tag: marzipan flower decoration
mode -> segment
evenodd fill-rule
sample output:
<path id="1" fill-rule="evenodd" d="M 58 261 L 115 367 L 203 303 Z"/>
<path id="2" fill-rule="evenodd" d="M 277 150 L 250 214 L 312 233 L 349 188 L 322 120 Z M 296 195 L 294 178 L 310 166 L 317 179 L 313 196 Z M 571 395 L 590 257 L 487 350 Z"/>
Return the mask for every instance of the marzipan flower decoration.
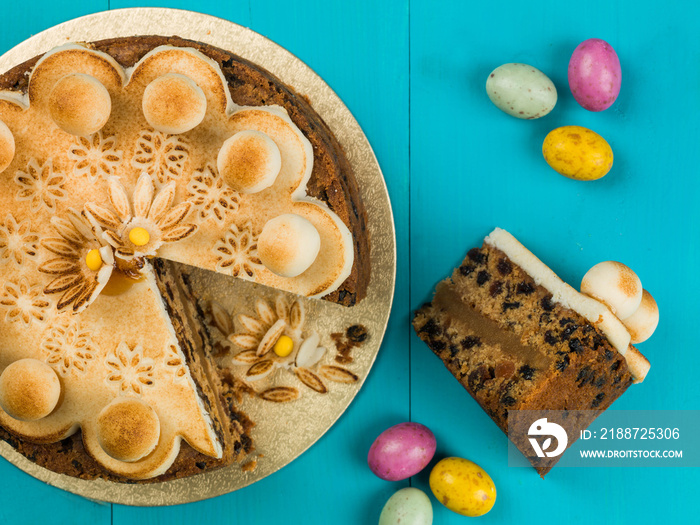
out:
<path id="1" fill-rule="evenodd" d="M 40 241 L 41 246 L 53 256 L 39 266 L 39 271 L 55 277 L 43 290 L 45 294 L 61 294 L 56 306 L 58 310 L 70 307 L 74 313 L 80 312 L 95 300 L 109 280 L 114 267 L 113 249 L 102 239 L 103 231 L 86 210 L 80 213 L 70 208 L 64 217 L 52 216 L 51 223 L 58 236 L 45 238 Z"/>
<path id="2" fill-rule="evenodd" d="M 114 249 L 117 257 L 129 260 L 134 258 L 155 256 L 158 249 L 165 243 L 180 241 L 197 232 L 197 225 L 184 222 L 192 207 L 192 202 L 186 201 L 174 206 L 175 192 L 175 181 L 164 185 L 156 194 L 152 177 L 147 173 L 142 173 L 138 180 L 131 201 L 118 177 L 108 177 L 109 198 L 113 211 L 93 203 L 86 204 L 86 208 L 104 229 L 104 238 Z"/>
<path id="3" fill-rule="evenodd" d="M 291 304 L 281 295 L 276 298 L 274 309 L 267 301 L 258 298 L 255 303 L 257 317 L 242 314 L 238 314 L 238 320 L 244 330 L 226 335 L 228 340 L 244 351 L 242 362 L 252 359 L 253 354 L 257 358 L 267 356 L 282 335 L 286 335 L 292 339 L 300 339 L 305 317 L 305 312 L 302 304 L 298 299 Z M 224 321 L 229 314 L 219 306 L 213 303 L 212 313 L 218 326 L 223 327 L 228 326 L 232 329 L 232 324 Z M 281 356 L 284 361 L 290 361 L 291 353 L 286 356 Z"/>
<path id="4" fill-rule="evenodd" d="M 40 286 L 31 286 L 25 278 L 21 278 L 19 282 L 15 284 L 9 281 L 5 282 L 3 291 L 0 295 L 0 306 L 7 310 L 6 312 L 5 319 L 11 322 L 16 321 L 20 321 L 27 325 L 34 321 L 43 321 L 49 304 L 42 295 Z"/>
<path id="5" fill-rule="evenodd" d="M 114 136 L 104 136 L 101 130 L 89 137 L 75 136 L 75 143 L 67 153 L 68 158 L 74 161 L 73 172 L 76 175 L 87 176 L 89 182 L 94 183 L 101 177 L 105 179 L 114 174 L 117 167 L 122 160 L 123 152 L 115 149 L 116 140 Z"/>
<path id="6" fill-rule="evenodd" d="M 251 224 L 248 220 L 240 229 L 233 223 L 224 236 L 216 242 L 213 251 L 217 257 L 216 269 L 225 274 L 250 280 L 254 278 L 257 269 L 264 268 L 257 254 L 257 236 L 253 234 Z"/>
<path id="7" fill-rule="evenodd" d="M 39 234 L 31 230 L 31 225 L 28 219 L 23 221 L 17 222 L 12 214 L 8 213 L 3 223 L 0 223 L 0 266 L 12 260 L 19 269 L 28 259 L 36 259 L 38 251 Z"/>
<path id="8" fill-rule="evenodd" d="M 214 167 L 207 166 L 202 170 L 196 170 L 187 187 L 188 197 L 193 203 L 201 220 L 214 219 L 219 226 L 224 226 L 227 213 L 238 210 L 238 194 L 226 184 Z"/>
<path id="9" fill-rule="evenodd" d="M 150 129 L 141 131 L 137 140 L 137 147 L 131 163 L 133 167 L 154 177 L 156 182 L 159 187 L 182 176 L 184 169 L 184 165 L 189 156 L 189 148 L 183 139 L 177 135 L 165 134 L 159 131 Z"/>
<path id="10" fill-rule="evenodd" d="M 132 393 L 138 396 L 142 395 L 143 389 L 154 385 L 154 381 L 153 377 L 155 365 L 152 359 L 144 357 L 143 347 L 137 344 L 132 350 L 126 342 L 122 341 L 112 353 L 108 357 L 106 362 L 109 372 L 107 379 L 108 384 L 117 386 L 120 393 L 124 394 Z"/>
<path id="11" fill-rule="evenodd" d="M 46 361 L 56 369 L 65 377 L 70 371 L 79 374 L 84 374 L 89 365 L 100 351 L 92 341 L 91 334 L 75 323 L 55 325 L 43 341 L 41 347 L 47 355 Z"/>
<path id="12" fill-rule="evenodd" d="M 65 200 L 67 194 L 64 188 L 66 178 L 64 174 L 54 172 L 51 158 L 41 165 L 33 158 L 29 160 L 26 171 L 18 170 L 14 179 L 19 188 L 15 198 L 20 201 L 30 201 L 31 209 L 35 213 L 43 209 L 51 213 L 55 211 L 57 201 Z"/>
<path id="13" fill-rule="evenodd" d="M 184 360 L 174 345 L 169 345 L 165 353 L 164 362 L 165 367 L 172 372 L 175 381 L 182 381 L 186 379 L 187 375 L 187 369 Z"/>
<path id="14" fill-rule="evenodd" d="M 234 333 L 234 324 L 228 313 L 216 303 L 211 303 L 211 315 L 213 323 L 223 335 L 240 350 L 232 356 L 231 364 L 247 368 L 240 379 L 248 383 L 256 383 L 271 376 L 275 370 L 284 370 L 292 374 L 307 387 L 322 394 L 329 392 L 323 378 L 334 382 L 353 383 L 359 379 L 357 375 L 343 367 L 332 365 L 319 365 L 327 352 L 326 348 L 319 346 L 320 336 L 315 330 L 306 335 L 303 330 L 305 315 L 303 304 L 299 299 L 291 304 L 280 294 L 276 299 L 274 309 L 266 300 L 258 299 L 255 304 L 257 317 L 239 313 L 237 320 L 243 329 Z M 300 397 L 297 388 L 277 385 L 273 380 L 273 384 L 257 394 L 261 399 L 278 402 L 292 401 Z"/>

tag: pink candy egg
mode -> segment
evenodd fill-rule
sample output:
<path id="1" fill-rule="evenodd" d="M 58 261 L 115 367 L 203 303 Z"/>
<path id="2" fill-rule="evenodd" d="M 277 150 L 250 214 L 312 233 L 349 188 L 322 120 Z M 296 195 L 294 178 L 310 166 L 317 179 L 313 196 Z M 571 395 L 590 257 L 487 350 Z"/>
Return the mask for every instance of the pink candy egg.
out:
<path id="1" fill-rule="evenodd" d="M 406 422 L 391 427 L 380 434 L 370 448 L 368 456 L 368 464 L 373 473 L 382 479 L 390 481 L 396 481 L 408 478 L 416 474 L 426 467 L 434 455 L 436 448 L 436 440 L 434 434 L 426 427 L 418 423 Z"/>
<path id="2" fill-rule="evenodd" d="M 612 46 L 603 40 L 594 38 L 586 40 L 577 46 L 571 57 L 568 68 L 568 78 L 570 89 L 577 102 L 585 109 L 598 112 L 606 109 L 612 105 L 619 95 L 621 84 L 621 69 L 618 57 Z"/>

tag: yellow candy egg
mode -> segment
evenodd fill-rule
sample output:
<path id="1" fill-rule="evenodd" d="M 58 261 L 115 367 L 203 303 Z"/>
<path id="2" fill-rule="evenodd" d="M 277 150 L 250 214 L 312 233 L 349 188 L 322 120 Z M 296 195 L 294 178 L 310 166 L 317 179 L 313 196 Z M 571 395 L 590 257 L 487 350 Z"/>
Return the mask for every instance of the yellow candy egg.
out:
<path id="1" fill-rule="evenodd" d="M 613 162 L 613 153 L 611 147 L 604 138 L 589 129 L 579 126 L 565 126 L 553 130 L 545 137 L 542 150 L 545 160 L 555 171 L 569 178 L 586 181 L 599 179 L 606 175 L 611 169 Z"/>
<path id="2" fill-rule="evenodd" d="M 449 509 L 458 514 L 473 517 L 484 515 L 490 511 L 496 501 L 496 488 L 490 476 L 478 465 L 466 459 L 455 457 L 441 459 L 433 468 L 429 478 L 430 488 L 437 499 Z"/>
<path id="3" fill-rule="evenodd" d="M 282 334 L 273 347 L 273 352 L 280 357 L 286 357 L 290 355 L 293 349 L 293 340 L 288 336 Z"/>
<path id="4" fill-rule="evenodd" d="M 150 240 L 150 236 L 148 232 L 145 228 L 139 227 L 135 227 L 131 229 L 128 236 L 130 241 L 137 246 L 145 246 Z"/>
<path id="5" fill-rule="evenodd" d="M 91 249 L 86 255 L 86 264 L 89 269 L 93 271 L 97 271 L 101 268 L 103 263 L 101 255 L 98 249 Z"/>

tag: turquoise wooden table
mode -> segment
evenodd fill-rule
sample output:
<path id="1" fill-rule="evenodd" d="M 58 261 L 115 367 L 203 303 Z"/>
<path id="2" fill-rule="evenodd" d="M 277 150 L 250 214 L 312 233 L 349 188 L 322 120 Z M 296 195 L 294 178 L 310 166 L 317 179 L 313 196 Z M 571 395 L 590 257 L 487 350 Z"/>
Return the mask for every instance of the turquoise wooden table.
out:
<path id="1" fill-rule="evenodd" d="M 620 260 L 632 266 L 659 303 L 662 321 L 654 337 L 640 347 L 653 364 L 646 382 L 632 387 L 615 405 L 616 409 L 698 410 L 700 357 L 694 338 L 700 282 L 699 130 L 700 98 L 700 40 L 697 34 L 698 5 L 679 7 L 668 1 L 662 7 L 643 0 L 564 2 L 437 2 L 429 0 L 364 0 L 340 3 L 312 0 L 130 2 L 126 0 L 75 0 L 67 4 L 38 0 L 31 3 L 5 2 L 0 23 L 0 52 L 51 26 L 82 15 L 110 9 L 149 5 L 197 10 L 247 26 L 290 50 L 323 77 L 353 112 L 375 150 L 391 195 L 397 232 L 398 266 L 393 312 L 377 361 L 360 393 L 335 426 L 309 451 L 274 475 L 240 491 L 199 503 L 163 508 L 136 508 L 92 502 L 43 484 L 1 459 L 0 522 L 11 524 L 243 523 L 250 524 L 376 524 L 383 504 L 396 489 L 411 485 L 429 492 L 426 471 L 405 482 L 382 482 L 367 469 L 366 454 L 376 435 L 388 426 L 410 419 L 428 425 L 438 437 L 437 458 L 455 455 L 473 459 L 488 471 L 498 487 L 497 505 L 479 523 L 698 523 L 694 508 L 700 481 L 697 468 L 560 468 L 541 480 L 533 470 L 508 467 L 506 438 L 410 329 L 412 312 L 429 298 L 435 285 L 496 225 L 510 230 L 566 280 L 576 285 L 589 267 L 602 260 Z M 580 108 L 567 89 L 566 70 L 571 52 L 581 40 L 600 37 L 614 45 L 623 66 L 622 94 L 612 108 L 596 115 Z M 547 73 L 559 90 L 559 102 L 551 115 L 536 121 L 519 121 L 500 112 L 487 99 L 483 85 L 490 70 L 505 62 L 526 62 Z M 607 177 L 591 184 L 557 176 L 542 160 L 541 142 L 549 130 L 566 124 L 586 125 L 606 137 L 615 152 L 615 165 Z M 460 524 L 470 520 L 447 510 L 432 497 L 436 524 Z"/>

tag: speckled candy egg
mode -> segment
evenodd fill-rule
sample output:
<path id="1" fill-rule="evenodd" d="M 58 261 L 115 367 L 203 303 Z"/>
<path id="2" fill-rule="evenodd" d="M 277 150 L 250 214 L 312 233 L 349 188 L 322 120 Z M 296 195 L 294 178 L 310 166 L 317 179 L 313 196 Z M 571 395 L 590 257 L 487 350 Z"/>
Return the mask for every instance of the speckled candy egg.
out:
<path id="1" fill-rule="evenodd" d="M 416 488 L 408 487 L 398 491 L 391 496 L 385 505 L 381 513 L 379 521 L 379 525 L 432 525 L 433 521 L 433 512 L 431 503 L 429 497 L 422 491 Z"/>
<path id="2" fill-rule="evenodd" d="M 573 179 L 587 181 L 599 179 L 607 174 L 613 165 L 613 153 L 611 147 L 604 138 L 589 129 L 578 126 L 565 126 L 553 130 L 547 135 L 544 141 L 542 151 L 546 161 L 556 172 Z"/>
<path id="3" fill-rule="evenodd" d="M 604 110 L 611 106 L 619 95 L 621 84 L 621 69 L 619 59 L 612 46 L 603 40 L 594 38 L 586 40 L 577 46 L 571 57 L 568 68 L 568 79 L 571 92 L 578 103 L 585 109 L 596 112 Z"/>
<path id="4" fill-rule="evenodd" d="M 467 516 L 476 517 L 488 513 L 494 505 L 496 498 L 496 488 L 490 476 L 478 465 L 466 459 L 455 457 L 450 457 L 442 460 L 435 465 L 430 475 L 429 482 L 432 492 L 441 503 L 454 512 Z"/>
<path id="5" fill-rule="evenodd" d="M 490 99 L 499 109 L 512 116 L 522 119 L 536 119 L 548 114 L 554 107 L 557 101 L 557 92 L 553 83 L 544 73 L 529 65 L 517 63 L 509 63 L 498 67 L 489 76 L 486 83 L 486 90 Z"/>
<path id="6" fill-rule="evenodd" d="M 406 422 L 391 427 L 380 434 L 371 446 L 368 455 L 368 464 L 373 473 L 382 479 L 390 481 L 403 480 L 420 472 L 431 461 L 436 449 L 436 440 L 434 435 L 426 426 L 413 422 Z"/>

